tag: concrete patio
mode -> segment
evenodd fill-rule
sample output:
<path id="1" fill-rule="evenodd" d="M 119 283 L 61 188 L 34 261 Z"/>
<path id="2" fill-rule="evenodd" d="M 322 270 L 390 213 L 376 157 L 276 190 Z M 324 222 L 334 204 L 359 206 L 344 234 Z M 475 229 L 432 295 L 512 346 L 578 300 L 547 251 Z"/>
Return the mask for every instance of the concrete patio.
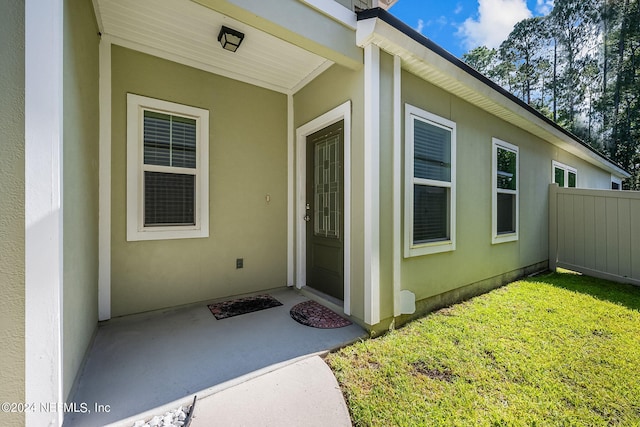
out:
<path id="1" fill-rule="evenodd" d="M 83 404 L 90 410 L 66 414 L 64 425 L 73 427 L 105 425 L 111 423 L 121 424 L 123 420 L 144 418 L 145 414 L 164 413 L 166 406 L 189 401 L 195 394 L 200 399 L 288 365 L 300 359 L 348 344 L 366 335 L 365 331 L 356 324 L 336 329 L 317 329 L 301 325 L 290 317 L 289 311 L 295 304 L 309 300 L 294 289 L 282 288 L 267 292 L 281 302 L 281 306 L 220 320 L 215 318 L 204 303 L 113 319 L 99 326 L 96 337 L 77 382 L 72 399 L 80 410 Z M 96 405 L 101 405 L 102 411 L 96 411 Z"/>

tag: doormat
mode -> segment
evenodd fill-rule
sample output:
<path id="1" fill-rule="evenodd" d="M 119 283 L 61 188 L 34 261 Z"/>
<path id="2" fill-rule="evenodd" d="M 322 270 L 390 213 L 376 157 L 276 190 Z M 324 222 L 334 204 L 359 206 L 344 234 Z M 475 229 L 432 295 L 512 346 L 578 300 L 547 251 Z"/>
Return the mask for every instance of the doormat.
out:
<path id="1" fill-rule="evenodd" d="M 279 301 L 270 295 L 265 294 L 255 296 L 236 299 L 235 300 L 225 301 L 207 305 L 212 314 L 219 320 L 266 309 L 283 305 Z"/>
<path id="2" fill-rule="evenodd" d="M 293 319 L 302 324 L 307 326 L 324 329 L 339 328 L 347 326 L 351 324 L 350 320 L 345 319 L 329 309 L 314 301 L 306 301 L 296 305 L 290 310 L 290 314 Z"/>

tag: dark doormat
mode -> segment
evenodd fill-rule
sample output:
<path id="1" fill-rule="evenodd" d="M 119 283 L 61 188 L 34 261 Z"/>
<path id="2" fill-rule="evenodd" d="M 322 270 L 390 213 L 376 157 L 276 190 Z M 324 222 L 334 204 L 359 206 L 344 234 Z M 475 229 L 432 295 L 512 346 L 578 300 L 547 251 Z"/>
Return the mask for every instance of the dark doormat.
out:
<path id="1" fill-rule="evenodd" d="M 211 312 L 218 320 L 275 307 L 283 305 L 279 301 L 270 295 L 264 294 L 255 296 L 236 299 L 235 300 L 225 301 L 219 303 L 209 304 L 208 307 Z"/>
<path id="2" fill-rule="evenodd" d="M 294 306 L 290 311 L 291 318 L 304 325 L 322 329 L 339 328 L 347 326 L 351 324 L 350 320 L 345 319 L 329 309 L 314 301 L 305 301 Z"/>

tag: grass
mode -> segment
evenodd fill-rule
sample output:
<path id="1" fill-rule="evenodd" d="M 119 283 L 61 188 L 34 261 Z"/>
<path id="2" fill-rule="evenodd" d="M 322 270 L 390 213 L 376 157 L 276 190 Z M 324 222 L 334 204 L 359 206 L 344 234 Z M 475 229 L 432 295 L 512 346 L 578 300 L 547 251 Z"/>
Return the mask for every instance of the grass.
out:
<path id="1" fill-rule="evenodd" d="M 568 273 L 552 273 L 545 276 L 519 281 L 470 300 L 436 312 L 379 338 L 360 342 L 330 355 L 327 359 L 344 392 L 355 426 L 467 426 L 592 426 L 611 425 L 640 426 L 640 288 L 628 286 Z"/>

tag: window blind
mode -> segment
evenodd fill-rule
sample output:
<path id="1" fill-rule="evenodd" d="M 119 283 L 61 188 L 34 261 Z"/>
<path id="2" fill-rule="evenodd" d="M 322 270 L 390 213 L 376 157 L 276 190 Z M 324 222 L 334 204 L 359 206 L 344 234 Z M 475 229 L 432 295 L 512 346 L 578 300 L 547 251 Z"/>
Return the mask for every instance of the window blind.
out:
<path id="1" fill-rule="evenodd" d="M 451 133 L 450 131 L 416 119 L 414 121 L 414 177 L 449 182 L 451 181 Z"/>
<path id="2" fill-rule="evenodd" d="M 448 189 L 443 187 L 435 187 L 415 184 L 414 189 L 413 239 L 415 244 L 438 240 L 443 240 L 448 238 L 447 216 L 448 212 Z"/>
<path id="3" fill-rule="evenodd" d="M 144 164 L 175 167 L 196 168 L 196 121 L 192 119 L 150 111 L 144 111 Z"/>
<path id="4" fill-rule="evenodd" d="M 195 225 L 195 175 L 167 173 L 144 171 L 144 178 L 145 191 L 144 196 L 144 226 L 189 225 Z"/>

